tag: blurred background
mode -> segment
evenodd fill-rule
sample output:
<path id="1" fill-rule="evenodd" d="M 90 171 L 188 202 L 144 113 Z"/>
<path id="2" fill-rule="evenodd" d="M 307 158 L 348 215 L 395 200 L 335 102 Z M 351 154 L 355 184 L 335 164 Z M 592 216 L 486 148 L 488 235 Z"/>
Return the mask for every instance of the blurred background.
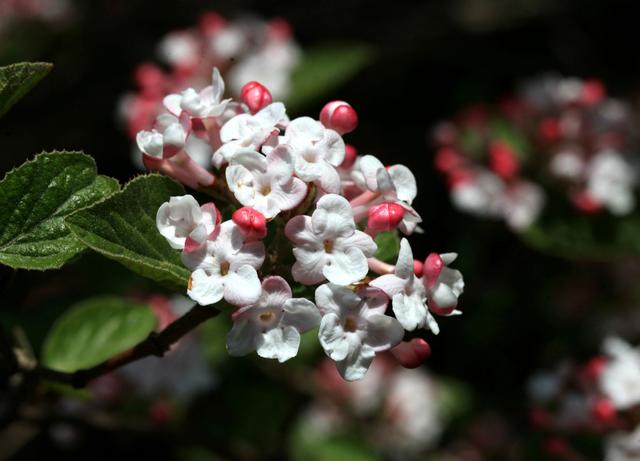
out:
<path id="1" fill-rule="evenodd" d="M 599 354 L 602 340 L 608 335 L 621 334 L 633 344 L 640 339 L 638 257 L 631 250 L 614 258 L 566 258 L 531 248 L 501 222 L 485 221 L 456 211 L 451 205 L 445 180 L 433 169 L 432 127 L 472 103 L 494 101 L 526 78 L 553 71 L 564 75 L 600 79 L 612 94 L 634 103 L 640 84 L 640 61 L 633 54 L 640 3 L 626 0 L 450 0 L 377 4 L 360 0 L 327 1 L 314 3 L 287 1 L 145 1 L 120 0 L 66 1 L 62 10 L 46 16 L 15 15 L 17 1 L 0 0 L 0 66 L 19 61 L 48 61 L 56 64 L 52 73 L 0 121 L 0 170 L 3 174 L 40 151 L 82 150 L 95 158 L 100 172 L 125 181 L 140 173 L 132 160 L 132 142 L 117 112 L 122 94 L 135 90 L 134 71 L 140 62 L 158 62 L 158 43 L 171 31 L 195 26 L 204 11 L 214 11 L 228 20 L 247 17 L 286 20 L 302 53 L 321 45 L 365 47 L 366 56 L 350 76 L 323 93 L 297 103 L 291 116 L 306 114 L 316 117 L 326 100 L 345 99 L 359 112 L 360 126 L 346 140 L 361 152 L 410 167 L 417 177 L 419 194 L 414 205 L 423 218 L 425 233 L 411 238 L 415 255 L 456 250 L 460 255 L 457 265 L 466 279 L 462 318 L 441 320 L 442 334 L 427 337 L 434 354 L 421 369 L 408 372 L 380 359 L 363 385 L 345 386 L 322 362 L 323 351 L 307 340 L 301 356 L 282 366 L 251 357 L 230 360 L 223 347 L 228 326 L 223 319 L 207 323 L 163 364 L 150 361 L 99 381 L 87 391 L 44 389 L 22 420 L 9 411 L 1 411 L 0 459 L 41 459 L 45 456 L 102 459 L 123 455 L 185 460 L 383 460 L 603 459 L 603 435 L 597 432 L 549 431 L 532 420 L 531 379 L 539 370 L 553 370 L 566 363 L 582 363 Z M 97 255 L 88 255 L 58 271 L 38 273 L 0 268 L 2 299 L 0 318 L 5 328 L 20 327 L 34 350 L 39 351 L 54 320 L 73 304 L 97 295 L 129 295 L 153 304 L 156 312 L 181 312 L 185 301 Z"/>

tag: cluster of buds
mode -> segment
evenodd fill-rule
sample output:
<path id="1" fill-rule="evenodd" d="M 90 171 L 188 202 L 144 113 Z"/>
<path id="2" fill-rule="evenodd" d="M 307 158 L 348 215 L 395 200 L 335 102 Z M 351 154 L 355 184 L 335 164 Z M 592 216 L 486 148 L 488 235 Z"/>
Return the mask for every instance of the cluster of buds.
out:
<path id="1" fill-rule="evenodd" d="M 290 25 L 280 18 L 266 22 L 253 19 L 244 19 L 229 21 L 214 12 L 206 12 L 201 15 L 198 26 L 169 33 L 159 42 L 158 53 L 164 66 L 148 63 L 141 64 L 135 69 L 134 76 L 138 88 L 136 92 L 127 94 L 121 99 L 120 114 L 130 136 L 134 138 L 138 131 L 151 128 L 155 118 L 162 110 L 162 101 L 165 96 L 189 87 L 200 89 L 208 84 L 212 67 L 218 67 L 226 77 L 233 95 L 239 96 L 245 82 L 256 79 L 268 86 L 275 97 L 282 98 L 288 94 L 291 72 L 299 61 L 300 51 L 292 36 Z"/>
<path id="2" fill-rule="evenodd" d="M 26 19 L 31 20 L 38 20 L 50 23 L 57 23 L 65 20 L 71 15 L 71 6 L 69 0 L 3 0 L 1 5 L 2 9 L 2 15 L 0 15 L 0 33 L 17 21 Z"/>
<path id="3" fill-rule="evenodd" d="M 157 228 L 173 248 L 181 251 L 184 264 L 192 271 L 187 293 L 197 304 L 210 305 L 223 301 L 236 307 L 232 315 L 234 325 L 228 336 L 227 347 L 230 355 L 244 355 L 255 350 L 259 356 L 285 361 L 297 355 L 301 334 L 318 326 L 320 343 L 346 380 L 362 379 L 376 353 L 396 348 L 399 362 L 410 367 L 419 365 L 429 353 L 423 341 L 403 342 L 405 332 L 423 328 L 438 334 L 439 328 L 433 314 L 448 316 L 462 313 L 456 307 L 464 286 L 462 274 L 448 266 L 456 259 L 456 253 L 431 254 L 422 262 L 415 262 L 409 242 L 402 238 L 396 266 L 375 259 L 377 245 L 374 239 L 380 231 L 413 233 L 422 219 L 411 205 L 417 193 L 415 177 L 405 165 L 386 166 L 373 155 L 358 156 L 355 148 L 346 145 L 342 137 L 357 126 L 357 113 L 347 102 L 331 101 L 322 110 L 318 121 L 308 116 L 288 120 L 284 104 L 274 101 L 265 86 L 252 81 L 242 89 L 243 101 L 223 100 L 224 82 L 215 68 L 212 85 L 198 93 L 193 88 L 163 98 L 167 112 L 158 116 L 155 130 L 139 132 L 137 139 L 147 168 L 170 175 L 192 188 L 211 193 L 217 202 L 200 205 L 192 195 L 173 197 L 157 211 Z M 213 170 L 205 170 L 193 157 L 195 151 L 207 150 Z M 393 316 L 387 312 L 391 300 Z"/>
<path id="4" fill-rule="evenodd" d="M 640 351 L 619 338 L 610 337 L 603 342 L 603 356 L 597 356 L 579 366 L 563 365 L 554 372 L 540 372 L 529 382 L 529 390 L 534 404 L 531 411 L 531 421 L 537 428 L 550 434 L 550 447 L 555 448 L 564 447 L 560 451 L 566 454 L 565 458 L 570 460 L 572 451 L 568 442 L 562 435 L 573 435 L 588 434 L 606 437 L 606 461 L 618 461 L 637 458 L 640 454 L 639 436 L 640 420 L 638 413 L 640 406 Z M 629 458 L 619 456 L 623 452 L 632 453 L 634 457 Z M 554 453 L 562 458 L 562 453 Z"/>
<path id="5" fill-rule="evenodd" d="M 581 80 L 573 78 L 546 77 L 524 84 L 516 97 L 505 98 L 495 107 L 475 106 L 466 110 L 454 120 L 442 123 L 434 130 L 437 149 L 435 163 L 438 170 L 447 176 L 453 202 L 459 209 L 480 216 L 504 219 L 513 230 L 524 230 L 538 218 L 552 189 L 558 189 L 578 212 L 593 214 L 605 210 L 615 215 L 626 215 L 635 207 L 634 188 L 637 178 L 629 158 L 633 146 L 632 125 L 629 110 L 621 101 L 607 97 L 604 86 L 597 80 Z"/>

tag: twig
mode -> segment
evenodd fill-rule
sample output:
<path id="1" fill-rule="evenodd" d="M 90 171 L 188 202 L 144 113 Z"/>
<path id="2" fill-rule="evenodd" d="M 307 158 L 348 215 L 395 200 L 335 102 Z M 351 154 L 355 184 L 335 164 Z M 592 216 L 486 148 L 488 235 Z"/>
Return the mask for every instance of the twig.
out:
<path id="1" fill-rule="evenodd" d="M 92 367 L 71 372 L 62 372 L 38 365 L 34 367 L 20 366 L 22 372 L 34 374 L 42 379 L 70 385 L 76 388 L 83 388 L 92 380 L 130 363 L 152 355 L 162 357 L 174 343 L 193 330 L 203 322 L 220 314 L 221 310 L 216 307 L 196 305 L 184 315 L 173 322 L 160 332 L 153 332 L 144 340 L 132 348 L 117 355 L 99 364 Z"/>

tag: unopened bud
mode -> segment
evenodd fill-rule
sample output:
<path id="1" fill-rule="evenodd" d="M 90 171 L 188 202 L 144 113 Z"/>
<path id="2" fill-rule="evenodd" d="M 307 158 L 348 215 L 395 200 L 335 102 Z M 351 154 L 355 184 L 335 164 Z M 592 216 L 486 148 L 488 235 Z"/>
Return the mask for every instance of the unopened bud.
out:
<path id="1" fill-rule="evenodd" d="M 371 207 L 368 211 L 368 229 L 375 232 L 383 232 L 395 229 L 402 220 L 404 216 L 405 211 L 403 207 L 395 203 L 385 203 Z"/>
<path id="2" fill-rule="evenodd" d="M 249 108 L 252 113 L 256 113 L 257 112 L 272 102 L 272 96 L 268 89 L 257 81 L 251 81 L 243 86 L 241 90 L 241 99 Z"/>
<path id="3" fill-rule="evenodd" d="M 606 94 L 606 90 L 602 82 L 596 79 L 592 79 L 584 82 L 582 90 L 580 97 L 580 101 L 584 104 L 588 106 L 592 106 L 597 104 L 601 102 L 604 98 Z"/>
<path id="4" fill-rule="evenodd" d="M 345 157 L 343 161 L 340 165 L 340 168 L 347 170 L 351 169 L 355 163 L 357 156 L 357 149 L 353 146 L 349 144 L 345 144 Z"/>
<path id="5" fill-rule="evenodd" d="M 613 405 L 610 400 L 606 399 L 601 399 L 596 401 L 592 407 L 591 410 L 592 415 L 595 420 L 600 423 L 609 424 L 616 420 L 616 411 Z"/>
<path id="6" fill-rule="evenodd" d="M 582 212 L 586 214 L 595 214 L 602 210 L 602 204 L 585 191 L 577 194 L 573 197 L 573 202 L 577 209 Z"/>
<path id="7" fill-rule="evenodd" d="M 134 80 L 141 89 L 143 93 L 151 95 L 152 94 L 159 94 L 162 92 L 162 88 L 164 84 L 165 78 L 163 71 L 156 65 L 149 63 L 144 63 L 137 66 L 134 73 Z"/>
<path id="8" fill-rule="evenodd" d="M 436 154 L 434 162 L 437 170 L 443 173 L 449 173 L 458 168 L 462 165 L 462 160 L 459 154 L 456 149 L 449 147 L 443 147 L 438 150 Z"/>
<path id="9" fill-rule="evenodd" d="M 559 138 L 561 133 L 560 130 L 560 124 L 558 119 L 553 117 L 545 117 L 540 123 L 538 129 L 539 135 L 541 139 L 545 142 L 549 143 L 557 141 Z"/>
<path id="10" fill-rule="evenodd" d="M 423 271 L 428 287 L 433 287 L 436 283 L 444 266 L 444 262 L 438 253 L 430 253 L 424 262 Z"/>
<path id="11" fill-rule="evenodd" d="M 320 112 L 320 120 L 324 126 L 337 132 L 342 135 L 354 131 L 358 124 L 358 117 L 356 112 L 347 102 L 341 101 L 333 101 L 326 104 Z"/>
<path id="12" fill-rule="evenodd" d="M 498 175 L 506 179 L 510 179 L 517 175 L 519 168 L 519 163 L 517 158 L 510 146 L 504 142 L 501 141 L 493 142 L 490 148 L 490 165 L 492 170 Z"/>
<path id="13" fill-rule="evenodd" d="M 263 214 L 250 207 L 244 207 L 235 211 L 232 216 L 232 220 L 240 229 L 245 238 L 250 239 L 261 239 L 265 237 L 267 233 L 267 229 L 266 220 Z"/>
<path id="14" fill-rule="evenodd" d="M 414 260 L 414 273 L 417 278 L 422 277 L 424 268 L 424 264 L 420 261 L 418 260 Z"/>
<path id="15" fill-rule="evenodd" d="M 415 338 L 408 342 L 403 341 L 390 350 L 391 353 L 401 366 L 408 368 L 416 368 L 423 364 L 431 355 L 431 349 L 428 343 L 423 338 Z"/>

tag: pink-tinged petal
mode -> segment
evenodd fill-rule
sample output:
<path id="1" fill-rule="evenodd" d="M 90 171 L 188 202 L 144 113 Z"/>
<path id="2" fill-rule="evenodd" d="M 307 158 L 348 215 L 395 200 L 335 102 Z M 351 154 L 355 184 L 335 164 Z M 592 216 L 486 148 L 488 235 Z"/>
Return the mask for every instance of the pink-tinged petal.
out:
<path id="1" fill-rule="evenodd" d="M 253 135 L 254 131 L 258 129 L 257 124 L 253 121 L 253 117 L 249 114 L 239 114 L 228 121 L 223 125 L 220 131 L 220 138 L 223 143 L 227 143 L 231 141 L 245 138 Z"/>
<path id="2" fill-rule="evenodd" d="M 306 285 L 311 285 L 319 283 L 325 280 L 322 270 L 326 263 L 326 254 L 322 251 L 308 250 L 304 248 L 293 248 L 293 253 L 297 261 L 292 265 L 292 275 L 295 281 L 299 282 Z"/>
<path id="3" fill-rule="evenodd" d="M 265 258 L 265 249 L 264 244 L 260 241 L 246 242 L 238 252 L 229 258 L 230 268 L 233 270 L 247 264 L 257 270 L 262 266 Z"/>
<path id="4" fill-rule="evenodd" d="M 366 258 L 362 251 L 357 248 L 349 248 L 344 252 L 338 252 L 331 254 L 327 254 L 327 262 L 322 271 L 325 277 L 332 283 L 339 285 L 346 285 L 360 281 L 368 274 L 368 263 Z"/>
<path id="5" fill-rule="evenodd" d="M 377 175 L 379 170 L 384 170 L 384 165 L 376 157 L 369 155 L 365 155 L 360 159 L 359 164 L 359 168 L 363 176 L 364 181 L 364 185 L 368 190 L 373 191 L 378 191 L 378 182 Z"/>
<path id="6" fill-rule="evenodd" d="M 426 317 L 428 313 L 426 306 L 419 301 L 412 297 L 400 293 L 393 296 L 392 307 L 397 319 L 406 331 L 412 331 L 420 327 L 424 327 L 426 324 Z"/>
<path id="7" fill-rule="evenodd" d="M 339 174 L 337 170 L 331 165 L 327 162 L 323 161 L 318 164 L 319 168 L 319 177 L 316 182 L 320 188 L 323 192 L 333 194 L 337 194 L 340 192 L 341 184 L 341 179 Z"/>
<path id="8" fill-rule="evenodd" d="M 211 202 L 203 204 L 200 208 L 202 213 L 202 223 L 207 230 L 210 236 L 217 226 L 220 223 L 221 215 L 218 211 L 214 203 Z"/>
<path id="9" fill-rule="evenodd" d="M 397 276 L 406 280 L 411 280 L 414 276 L 414 260 L 412 251 L 409 243 L 407 239 L 403 238 L 400 243 L 400 248 L 396 265 L 395 272 Z"/>
<path id="10" fill-rule="evenodd" d="M 263 172 L 267 171 L 268 161 L 266 157 L 258 152 L 250 149 L 241 149 L 236 152 L 231 161 L 232 165 L 241 165 L 250 171 L 255 172 L 253 171 Z"/>
<path id="11" fill-rule="evenodd" d="M 324 153 L 324 159 L 330 164 L 336 167 L 342 164 L 345 158 L 345 144 L 341 136 L 333 130 L 328 129 L 324 131 L 324 135 L 321 141 L 317 144 L 316 148 Z"/>
<path id="12" fill-rule="evenodd" d="M 255 324 L 245 319 L 241 318 L 233 322 L 233 326 L 227 336 L 226 343 L 227 352 L 232 356 L 244 356 L 256 350 L 257 344 L 260 339 L 261 332 Z"/>
<path id="13" fill-rule="evenodd" d="M 316 289 L 315 294 L 316 304 L 322 315 L 331 313 L 340 316 L 343 310 L 351 310 L 357 307 L 361 303 L 362 298 L 352 290 L 347 287 L 328 284 L 323 284 Z"/>
<path id="14" fill-rule="evenodd" d="M 293 159 L 291 155 L 290 148 L 286 145 L 279 145 L 270 151 L 266 158 L 267 168 L 271 175 L 277 178 L 281 178 L 285 181 L 288 181 L 293 174 Z"/>
<path id="15" fill-rule="evenodd" d="M 283 184 L 272 183 L 272 188 L 269 197 L 277 207 L 279 211 L 284 211 L 292 209 L 299 205 L 306 197 L 308 190 L 306 183 L 295 177 Z"/>
<path id="16" fill-rule="evenodd" d="M 376 352 L 388 350 L 398 344 L 402 339 L 404 335 L 404 330 L 400 323 L 394 318 L 384 315 L 373 314 L 367 318 L 366 335 L 364 339 L 364 343 L 372 348 Z"/>
<path id="17" fill-rule="evenodd" d="M 322 317 L 318 336 L 321 344 L 327 355 L 332 359 L 336 361 L 344 360 L 349 354 L 351 345 L 343 328 L 339 317 L 333 313 L 328 313 Z"/>
<path id="18" fill-rule="evenodd" d="M 181 95 L 177 94 L 168 94 L 163 100 L 163 104 L 165 108 L 175 116 L 180 116 L 182 109 L 180 104 L 181 102 Z"/>
<path id="19" fill-rule="evenodd" d="M 393 274 L 386 274 L 388 275 L 383 275 L 369 282 L 369 285 L 378 288 L 384 292 L 389 298 L 392 298 L 399 293 L 403 293 L 405 289 L 407 282 L 405 279 L 402 279 Z"/>
<path id="20" fill-rule="evenodd" d="M 358 345 L 358 347 L 354 348 L 346 358 L 346 359 L 337 363 L 337 369 L 343 378 L 348 381 L 356 381 L 362 379 L 365 375 L 375 356 L 375 351 L 370 347 L 366 345 Z"/>
<path id="21" fill-rule="evenodd" d="M 254 116 L 257 122 L 260 126 L 265 127 L 272 127 L 282 121 L 286 119 L 286 110 L 284 104 L 277 102 L 269 105 L 262 109 Z"/>
<path id="22" fill-rule="evenodd" d="M 317 203 L 316 209 L 312 215 L 312 222 L 313 228 L 316 234 L 320 234 L 325 239 L 333 239 L 339 237 L 346 237 L 352 235 L 355 229 L 355 225 L 351 207 L 349 203 L 345 198 L 335 194 L 330 194 L 322 197 Z"/>
<path id="23" fill-rule="evenodd" d="M 417 195 L 417 187 L 415 178 L 411 171 L 405 165 L 393 165 L 388 170 L 396 190 L 396 194 L 399 200 L 404 201 L 410 205 Z"/>
<path id="24" fill-rule="evenodd" d="M 140 131 L 136 136 L 136 141 L 139 149 L 144 153 L 155 158 L 162 158 L 164 141 L 162 134 L 154 130 L 155 131 Z"/>
<path id="25" fill-rule="evenodd" d="M 292 295 L 291 289 L 285 279 L 279 276 L 271 276 L 266 278 L 262 282 L 262 293 L 259 305 L 267 307 L 278 307 L 283 308 L 286 302 L 291 299 Z"/>
<path id="26" fill-rule="evenodd" d="M 260 357 L 271 359 L 276 359 L 281 363 L 286 361 L 296 356 L 299 348 L 301 336 L 299 332 L 294 328 L 290 326 L 282 328 L 274 328 L 262 334 L 257 347 L 257 352 Z"/>
<path id="27" fill-rule="evenodd" d="M 367 234 L 361 231 L 356 230 L 353 235 L 343 239 L 339 239 L 336 241 L 335 248 L 345 249 L 352 248 L 357 248 L 363 252 L 366 257 L 372 257 L 377 250 L 377 246 L 374 240 Z"/>
<path id="28" fill-rule="evenodd" d="M 224 290 L 222 278 L 215 275 L 209 277 L 203 269 L 196 269 L 191 275 L 187 293 L 190 298 L 199 304 L 205 306 L 217 303 L 222 299 Z"/>
<path id="29" fill-rule="evenodd" d="M 390 298 L 379 288 L 365 285 L 361 287 L 357 290 L 357 294 L 362 299 L 366 301 L 364 305 L 366 309 L 364 313 L 367 314 L 375 314 L 384 315 L 388 306 Z"/>
<path id="30" fill-rule="evenodd" d="M 214 67 L 212 73 L 212 96 L 213 102 L 217 103 L 221 101 L 224 94 L 225 88 L 224 81 L 217 67 Z"/>
<path id="31" fill-rule="evenodd" d="M 240 203 L 246 206 L 252 206 L 255 201 L 255 189 L 253 186 L 253 176 L 248 169 L 241 165 L 231 165 L 226 168 L 225 175 L 229 189 Z"/>
<path id="32" fill-rule="evenodd" d="M 285 141 L 297 150 L 302 149 L 311 145 L 322 138 L 325 130 L 321 123 L 307 116 L 294 119 L 289 123 L 285 132 Z"/>
<path id="33" fill-rule="evenodd" d="M 322 244 L 318 243 L 318 239 L 313 232 L 312 223 L 310 216 L 298 215 L 288 221 L 285 227 L 285 234 L 289 240 L 293 242 L 295 246 L 309 246 L 321 248 Z"/>
<path id="34" fill-rule="evenodd" d="M 280 324 L 287 326 L 295 327 L 301 334 L 316 327 L 320 324 L 321 318 L 320 313 L 315 304 L 308 300 L 303 298 L 293 298 L 287 300 L 284 305 L 284 314 Z"/>
<path id="35" fill-rule="evenodd" d="M 227 302 L 234 305 L 241 306 L 256 303 L 261 295 L 261 285 L 256 270 L 249 265 L 245 265 L 234 271 L 230 271 L 226 276 L 224 282 L 224 297 Z"/>

